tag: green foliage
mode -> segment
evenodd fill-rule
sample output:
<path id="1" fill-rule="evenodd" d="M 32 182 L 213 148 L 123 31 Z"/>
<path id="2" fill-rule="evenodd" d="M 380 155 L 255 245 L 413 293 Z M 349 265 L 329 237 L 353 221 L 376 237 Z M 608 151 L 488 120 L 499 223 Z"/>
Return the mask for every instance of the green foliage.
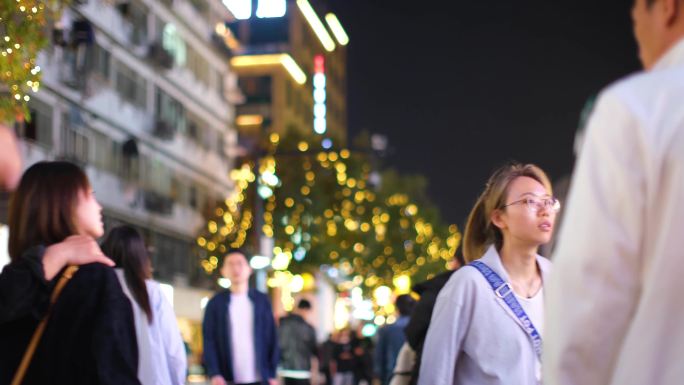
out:
<path id="1" fill-rule="evenodd" d="M 36 92 L 40 85 L 41 76 L 40 69 L 36 61 L 38 53 L 48 45 L 48 21 L 56 19 L 64 6 L 68 5 L 68 0 L 43 1 L 39 0 L 0 0 L 0 122 L 6 122 L 15 120 L 30 119 L 27 106 L 31 91 Z"/>

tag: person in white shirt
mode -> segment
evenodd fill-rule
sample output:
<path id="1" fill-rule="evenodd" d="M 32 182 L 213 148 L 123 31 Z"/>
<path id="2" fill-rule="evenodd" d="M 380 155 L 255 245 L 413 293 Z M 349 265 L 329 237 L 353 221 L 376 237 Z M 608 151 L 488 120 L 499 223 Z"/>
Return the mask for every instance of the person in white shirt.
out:
<path id="1" fill-rule="evenodd" d="M 561 204 L 552 195 L 551 185 L 543 170 L 533 165 L 510 164 L 501 168 L 493 174 L 470 214 L 465 231 L 463 250 L 464 258 L 472 263 L 454 272 L 438 295 L 423 348 L 421 364 L 418 380 L 418 385 L 528 385 L 541 383 L 540 352 L 544 321 L 543 313 L 544 287 L 551 264 L 547 259 L 537 254 L 538 247 L 551 239 L 555 218 Z"/>
<path id="2" fill-rule="evenodd" d="M 636 0 L 632 10 L 635 34 L 645 72 L 631 76 L 609 87 L 601 93 L 590 121 L 571 186 L 565 220 L 554 257 L 556 274 L 547 290 L 547 339 L 544 360 L 546 384 L 610 385 L 681 384 L 684 378 L 684 365 L 680 362 L 684 352 L 684 309 L 681 305 L 681 294 L 684 290 L 684 252 L 682 246 L 684 231 L 684 0 Z"/>
<path id="3" fill-rule="evenodd" d="M 249 287 L 249 280 L 252 272 L 247 255 L 242 250 L 232 249 L 224 257 L 221 266 L 221 274 L 231 282 L 229 290 L 218 292 L 207 304 L 203 321 L 204 361 L 212 385 L 277 385 L 276 371 L 279 358 L 278 337 L 271 304 L 267 295 Z"/>
<path id="4" fill-rule="evenodd" d="M 172 306 L 164 296 L 158 284 L 151 279 L 151 263 L 142 237 L 138 231 L 129 226 L 120 226 L 112 229 L 102 244 L 102 251 L 116 262 L 116 272 L 123 290 L 132 303 L 139 357 L 138 378 L 142 385 L 184 385 L 187 371 L 186 353 Z"/>

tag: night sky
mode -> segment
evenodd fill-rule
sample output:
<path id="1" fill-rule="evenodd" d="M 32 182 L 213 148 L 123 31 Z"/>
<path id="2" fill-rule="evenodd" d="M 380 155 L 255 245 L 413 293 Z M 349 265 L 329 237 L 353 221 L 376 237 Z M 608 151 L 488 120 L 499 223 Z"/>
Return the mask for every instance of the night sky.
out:
<path id="1" fill-rule="evenodd" d="M 601 0 L 543 1 L 457 0 L 434 2 L 395 0 L 330 0 L 331 5 L 350 35 L 348 62 L 349 131 L 351 136 L 363 130 L 387 135 L 392 150 L 384 163 L 408 174 L 422 174 L 429 178 L 430 195 L 441 210 L 444 219 L 462 229 L 469 210 L 493 170 L 508 160 L 537 163 L 554 181 L 571 172 L 574 159 L 572 146 L 581 110 L 587 98 L 615 80 L 639 69 L 636 46 L 631 32 L 630 1 Z"/>

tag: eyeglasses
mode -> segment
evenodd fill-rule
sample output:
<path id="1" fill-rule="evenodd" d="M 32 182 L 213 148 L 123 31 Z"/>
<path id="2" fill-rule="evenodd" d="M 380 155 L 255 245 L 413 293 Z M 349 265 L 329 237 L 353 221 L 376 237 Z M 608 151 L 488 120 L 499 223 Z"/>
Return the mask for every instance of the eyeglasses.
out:
<path id="1" fill-rule="evenodd" d="M 521 199 L 502 206 L 502 208 L 517 204 L 521 204 L 525 205 L 528 210 L 533 213 L 538 213 L 541 209 L 552 210 L 555 212 L 559 211 L 561 207 L 560 201 L 556 197 L 546 198 L 541 198 L 527 197 L 522 199 Z"/>

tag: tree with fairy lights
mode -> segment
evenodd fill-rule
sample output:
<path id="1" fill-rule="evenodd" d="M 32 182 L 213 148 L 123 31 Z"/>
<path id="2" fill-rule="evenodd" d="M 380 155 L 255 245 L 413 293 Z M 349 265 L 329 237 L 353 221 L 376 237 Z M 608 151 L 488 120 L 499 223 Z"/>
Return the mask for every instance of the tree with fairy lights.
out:
<path id="1" fill-rule="evenodd" d="M 0 122 L 6 122 L 18 119 L 30 118 L 27 107 L 27 103 L 30 99 L 30 91 L 37 92 L 40 85 L 40 68 L 37 64 L 36 60 L 38 53 L 48 44 L 47 31 L 48 20 L 53 20 L 67 1 L 15 0 L 0 0 Z"/>
<path id="2" fill-rule="evenodd" d="M 266 152 L 257 160 L 248 160 L 230 174 L 237 189 L 216 212 L 196 241 L 206 255 L 201 265 L 209 275 L 216 272 L 220 255 L 232 247 L 251 246 L 252 251 L 258 251 L 259 237 L 264 236 L 272 238 L 274 242 L 272 269 L 297 273 L 317 271 L 323 265 L 334 267 L 346 277 L 349 285 L 361 285 L 371 288 L 382 286 L 406 286 L 410 280 L 422 280 L 444 269 L 454 255 L 460 241 L 460 234 L 455 225 L 447 226 L 440 221 L 438 214 L 425 195 L 426 185 L 424 178 L 401 176 L 391 171 L 382 173 L 379 183 L 372 184 L 372 153 L 367 150 L 327 150 L 298 131 L 290 131 L 281 138 L 278 134 L 270 134 Z"/>

